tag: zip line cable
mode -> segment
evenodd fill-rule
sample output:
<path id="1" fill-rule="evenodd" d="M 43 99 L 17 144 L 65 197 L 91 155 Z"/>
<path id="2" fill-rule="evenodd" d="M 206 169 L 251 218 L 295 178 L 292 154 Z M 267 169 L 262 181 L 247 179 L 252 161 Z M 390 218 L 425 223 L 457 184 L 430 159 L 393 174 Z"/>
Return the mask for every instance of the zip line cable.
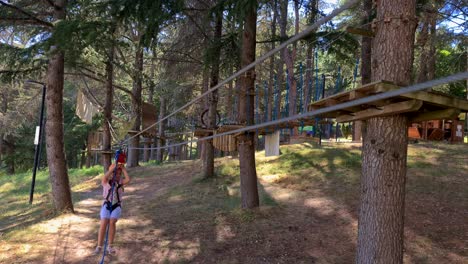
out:
<path id="1" fill-rule="evenodd" d="M 122 141 L 119 145 L 122 145 L 152 128 L 158 124 L 169 118 L 189 106 L 199 101 L 204 97 L 209 94 L 231 81 L 252 69 L 257 65 L 264 61 L 276 53 L 282 50 L 290 44 L 304 38 L 310 34 L 316 29 L 329 21 L 345 10 L 350 8 L 359 2 L 359 0 L 351 0 L 344 4 L 340 7 L 332 11 L 329 15 L 318 20 L 313 24 L 300 33 L 294 36 L 282 43 L 277 47 L 275 49 L 271 50 L 240 70 L 200 95 L 191 101 L 187 103 L 170 114 L 159 120 L 150 126 L 134 135 Z"/>
<path id="2" fill-rule="evenodd" d="M 421 91 L 432 87 L 454 82 L 468 79 L 468 72 L 460 72 L 456 74 L 434 80 L 416 84 L 393 90 L 346 102 L 316 110 L 283 118 L 241 128 L 194 140 L 182 142 L 155 148 L 145 148 L 148 149 L 164 149 L 175 146 L 185 145 L 189 143 L 194 143 L 200 141 L 208 140 L 223 136 L 228 135 L 251 131 L 257 129 L 299 119 L 314 117 L 323 114 L 352 107 L 370 103 L 374 101 L 386 99 L 404 94 Z M 127 149 L 146 149 L 144 148 L 129 148 Z"/>

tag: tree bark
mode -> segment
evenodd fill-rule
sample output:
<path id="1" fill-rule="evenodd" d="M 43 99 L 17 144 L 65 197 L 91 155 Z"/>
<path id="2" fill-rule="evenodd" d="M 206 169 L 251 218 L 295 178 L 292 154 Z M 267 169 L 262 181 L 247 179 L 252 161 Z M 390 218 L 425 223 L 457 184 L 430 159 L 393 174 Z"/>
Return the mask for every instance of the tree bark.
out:
<path id="1" fill-rule="evenodd" d="M 210 64 L 211 64 L 210 88 L 211 88 L 217 85 L 219 80 L 219 69 L 221 50 L 222 25 L 222 14 L 220 11 L 216 13 L 216 20 L 215 31 L 213 37 L 213 42 L 214 47 L 212 50 L 213 54 L 212 55 L 213 59 Z M 214 151 L 213 140 L 211 139 L 209 140 L 205 140 L 205 153 L 206 157 L 204 160 L 203 174 L 204 178 L 210 178 L 214 177 Z M 209 122 L 208 129 L 214 130 L 216 127 L 216 118 L 218 98 L 218 91 L 216 90 L 211 93 L 209 98 L 210 102 L 209 107 Z"/>
<path id="2" fill-rule="evenodd" d="M 5 163 L 6 163 L 6 170 L 7 174 L 11 175 L 15 174 L 15 157 L 14 159 L 15 151 L 15 141 L 13 137 L 9 135 L 7 135 L 5 141 L 4 141 L 6 148 L 6 153 L 8 156 L 8 157 Z"/>
<path id="3" fill-rule="evenodd" d="M 163 157 L 164 149 L 161 148 L 164 146 L 164 140 L 163 140 L 165 133 L 165 121 L 159 123 L 158 128 L 157 148 L 156 155 L 156 159 L 159 163 L 163 161 Z M 166 105 L 165 107 L 166 102 L 164 97 L 160 95 L 160 105 L 159 116 L 159 120 L 161 120 L 165 117 L 165 113 Z"/>
<path id="4" fill-rule="evenodd" d="M 267 118 L 266 122 L 272 120 L 273 108 L 274 93 L 274 89 L 275 81 L 274 83 L 275 73 L 275 57 L 274 55 L 270 57 L 270 66 L 268 86 L 268 102 L 266 106 Z M 273 14 L 271 22 L 271 38 L 272 40 L 276 38 L 277 24 L 277 0 L 274 0 L 272 4 Z M 271 49 L 272 51 L 275 47 L 275 41 L 272 41 L 271 44 Z"/>
<path id="5" fill-rule="evenodd" d="M 209 84 L 210 80 L 209 77 L 209 72 L 207 68 L 203 68 L 202 81 L 202 93 L 205 93 L 209 88 Z M 205 164 L 206 154 L 205 155 L 206 149 L 206 141 L 201 141 L 200 143 L 201 147 L 200 156 L 203 162 L 203 164 Z M 201 114 L 207 109 L 209 109 L 209 102 L 208 97 L 205 96 L 202 100 L 202 110 L 200 114 L 200 118 L 201 118 Z M 205 120 L 201 120 L 202 122 Z"/>
<path id="6" fill-rule="evenodd" d="M 285 63 L 284 50 L 283 50 L 279 52 L 280 54 L 280 58 L 278 61 L 277 78 L 277 82 L 278 90 L 277 88 L 278 95 L 277 97 L 278 99 L 276 103 L 276 110 L 278 114 L 278 118 L 281 118 L 282 94 L 283 90 L 285 89 L 284 66 Z M 284 42 L 287 37 L 286 31 L 287 23 L 287 10 L 288 0 L 280 0 L 278 7 L 280 11 L 278 13 L 279 19 L 280 36 L 281 42 Z"/>
<path id="7" fill-rule="evenodd" d="M 46 77 L 47 89 L 46 103 L 47 109 L 46 134 L 47 157 L 52 191 L 53 203 L 56 211 L 60 212 L 69 211 L 74 212 L 69 181 L 67 167 L 66 158 L 64 149 L 63 104 L 64 72 L 64 53 L 53 46 L 51 48 Z M 62 20 L 66 18 L 65 10 L 67 2 L 66 0 L 55 0 L 54 17 L 55 20 Z"/>
<path id="8" fill-rule="evenodd" d="M 436 46 L 435 48 L 437 35 L 436 36 L 437 9 L 433 9 L 435 10 L 431 10 L 431 14 L 429 22 L 430 39 L 429 48 L 428 62 L 427 75 L 427 79 L 432 81 L 435 77 L 436 63 Z"/>
<path id="9" fill-rule="evenodd" d="M 284 48 L 281 52 L 283 62 L 286 64 L 287 71 L 287 80 L 286 80 L 289 84 L 289 103 L 288 101 L 289 106 L 288 109 L 289 115 L 294 115 L 296 112 L 297 83 L 294 75 L 295 73 L 294 68 L 294 64 L 296 52 L 296 48 L 294 46 L 292 52 L 287 48 Z M 280 30 L 282 42 L 284 42 L 287 38 L 286 30 L 287 26 L 288 8 L 288 0 L 282 0 L 280 6 L 280 13 L 281 17 Z M 295 24 L 295 31 L 298 32 L 298 21 Z"/>
<path id="10" fill-rule="evenodd" d="M 113 63 L 115 50 L 112 44 L 108 52 L 108 57 L 106 63 L 106 81 L 105 86 L 106 92 L 104 109 L 103 140 L 103 144 L 102 163 L 105 174 L 112 162 L 111 145 L 112 140 L 111 135 L 110 127 L 112 123 L 113 96 L 114 95 L 113 80 L 113 76 L 114 68 Z"/>
<path id="11" fill-rule="evenodd" d="M 4 134 L 2 133 L 0 133 L 0 168 L 1 168 L 3 164 L 2 161 L 2 156 L 4 152 L 3 142 Z"/>
<path id="12" fill-rule="evenodd" d="M 427 41 L 429 37 L 429 21 L 428 14 L 424 13 L 421 30 L 419 33 L 417 40 L 417 45 L 420 47 L 419 70 L 416 82 L 418 83 L 427 81 L 428 67 L 427 62 L 428 64 L 428 53 L 429 53 L 427 45 Z"/>
<path id="13" fill-rule="evenodd" d="M 404 200 L 405 196 L 406 165 L 407 153 L 407 118 L 403 115 L 394 115 L 386 117 L 377 117 L 367 120 L 363 139 L 361 193 L 358 234 L 357 263 L 403 263 Z M 372 49 L 372 80 L 389 80 L 399 85 L 408 85 L 411 81 L 414 35 L 416 26 L 415 11 L 415 0 L 399 0 L 391 1 L 387 0 L 377 2 L 377 27 Z M 400 19 L 386 19 L 396 17 Z"/>
<path id="14" fill-rule="evenodd" d="M 1 102 L 0 109 L 1 113 L 6 114 L 8 107 L 8 99 L 7 94 L 8 93 L 4 92 L 0 94 L 1 96 Z M 0 133 L 0 168 L 2 165 L 2 156 L 5 150 L 4 149 L 4 136 L 6 136 L 2 133 Z"/>
<path id="15" fill-rule="evenodd" d="M 155 85 L 154 81 L 155 71 L 155 62 L 157 54 L 155 50 L 153 48 L 153 56 L 151 61 L 150 76 L 151 80 L 150 81 L 149 90 L 148 103 L 153 104 L 154 104 L 154 99 Z M 157 139 L 156 135 L 152 138 L 152 142 L 147 145 L 152 149 L 148 150 L 148 154 L 144 154 L 149 156 L 148 160 L 155 160 L 156 158 L 156 153 L 155 148 L 157 145 L 156 141 Z M 151 140 L 149 137 L 148 140 Z"/>
<path id="16" fill-rule="evenodd" d="M 86 168 L 90 168 L 91 167 L 92 159 L 92 153 L 89 149 L 89 146 L 87 146 L 86 151 Z"/>
<path id="17" fill-rule="evenodd" d="M 83 148 L 80 153 L 80 161 L 79 168 L 81 169 L 85 166 L 86 160 L 86 145 L 84 145 Z"/>
<path id="18" fill-rule="evenodd" d="M 144 149 L 143 162 L 148 162 L 150 158 L 150 155 L 151 139 L 146 137 L 143 139 L 144 143 Z"/>
<path id="19" fill-rule="evenodd" d="M 132 129 L 139 132 L 141 127 L 142 113 L 141 107 L 142 103 L 142 84 L 143 62 L 143 46 L 139 42 L 137 48 L 135 55 L 135 71 L 133 79 L 133 83 L 132 94 L 133 94 L 132 101 L 132 108 L 133 114 L 135 118 L 135 122 Z M 134 167 L 139 166 L 139 149 L 134 149 L 139 147 L 140 140 L 139 136 L 131 138 L 129 146 L 128 167 Z"/>
<path id="20" fill-rule="evenodd" d="M 308 40 L 307 42 L 306 61 L 306 65 L 305 84 L 308 88 L 303 90 L 308 92 L 305 93 L 305 103 L 306 109 L 311 102 L 313 94 L 313 78 L 314 64 L 314 60 L 313 56 L 315 47 L 315 37 Z M 318 4 L 318 0 L 309 1 L 309 8 L 308 6 L 309 11 L 308 24 L 312 24 L 315 22 L 317 14 Z"/>
<path id="21" fill-rule="evenodd" d="M 435 66 L 436 50 L 435 46 L 436 38 L 437 7 L 434 6 L 433 3 L 428 3 L 426 6 L 422 21 L 423 25 L 420 33 L 417 39 L 417 45 L 420 46 L 420 53 L 419 70 L 417 78 L 417 83 L 423 82 L 434 79 L 435 75 Z"/>
<path id="22" fill-rule="evenodd" d="M 234 81 L 232 80 L 228 82 L 227 101 L 226 111 L 229 121 L 229 122 L 233 122 L 234 120 L 233 93 L 234 87 Z M 229 66 L 229 74 L 233 74 L 233 65 Z"/>
<path id="23" fill-rule="evenodd" d="M 248 132 L 239 137 L 238 145 L 240 166 L 241 196 L 241 200 L 242 208 L 254 208 L 259 206 L 259 201 L 255 160 L 255 150 L 254 133 Z M 241 61 L 241 67 L 245 67 L 255 60 L 256 39 L 257 1 L 251 2 L 246 12 L 243 35 Z M 241 124 L 253 123 L 254 117 L 254 96 L 255 70 L 253 69 L 241 76 L 242 87 L 240 101 L 240 110 L 239 120 Z M 249 110 L 246 112 L 247 106 Z M 249 100 L 246 99 L 249 95 Z"/>
<path id="24" fill-rule="evenodd" d="M 371 76 L 372 70 L 371 65 L 372 43 L 372 38 L 363 36 L 362 38 L 361 55 L 361 84 L 363 85 L 367 84 L 371 82 Z M 365 24 L 363 28 L 370 31 L 372 26 L 370 25 L 372 14 L 372 0 L 364 0 L 363 5 L 364 13 L 362 19 L 362 23 Z M 362 136 L 362 128 L 363 124 L 362 121 L 355 121 L 353 127 L 354 127 L 352 140 L 356 142 L 361 142 Z"/>

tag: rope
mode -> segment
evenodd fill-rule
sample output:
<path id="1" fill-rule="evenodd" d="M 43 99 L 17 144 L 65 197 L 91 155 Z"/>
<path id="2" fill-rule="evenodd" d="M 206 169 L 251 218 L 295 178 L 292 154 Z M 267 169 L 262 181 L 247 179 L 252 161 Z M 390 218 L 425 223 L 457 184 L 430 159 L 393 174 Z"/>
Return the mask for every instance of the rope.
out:
<path id="1" fill-rule="evenodd" d="M 456 74 L 426 82 L 416 84 L 374 95 L 369 96 L 327 107 L 320 109 L 275 120 L 270 121 L 225 132 L 191 141 L 187 141 L 163 147 L 164 148 L 182 145 L 194 142 L 209 140 L 217 137 L 251 131 L 257 129 L 299 119 L 315 117 L 323 114 L 340 110 L 347 108 L 370 103 L 374 101 L 386 99 L 404 94 L 421 91 L 432 87 L 468 79 L 468 72 L 461 72 Z M 133 149 L 145 149 L 143 148 L 130 148 Z"/>
<path id="2" fill-rule="evenodd" d="M 300 33 L 294 36 L 282 43 L 274 49 L 271 50 L 256 60 L 235 73 L 229 77 L 222 81 L 212 88 L 209 89 L 197 97 L 176 110 L 170 114 L 159 120 L 150 126 L 145 129 L 121 142 L 121 144 L 125 144 L 125 143 L 147 131 L 155 126 L 160 123 L 181 111 L 187 107 L 199 101 L 207 95 L 218 89 L 233 80 L 252 69 L 257 65 L 261 63 L 266 60 L 273 55 L 282 50 L 290 44 L 295 42 L 306 37 L 312 33 L 318 28 L 332 19 L 345 10 L 350 8 L 359 2 L 359 0 L 351 0 L 344 4 L 340 7 L 332 11 L 329 15 L 318 20 L 310 26 Z"/>

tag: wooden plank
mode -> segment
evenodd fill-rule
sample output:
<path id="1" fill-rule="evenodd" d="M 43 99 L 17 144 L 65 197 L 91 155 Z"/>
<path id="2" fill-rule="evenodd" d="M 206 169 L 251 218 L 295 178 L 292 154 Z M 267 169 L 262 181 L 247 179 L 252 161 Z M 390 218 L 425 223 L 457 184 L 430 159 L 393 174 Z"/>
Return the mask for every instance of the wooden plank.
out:
<path id="1" fill-rule="evenodd" d="M 418 92 L 409 93 L 400 95 L 400 97 L 419 100 L 432 104 L 449 108 L 455 108 L 459 109 L 463 111 L 468 111 L 468 100 L 458 98 L 440 93 L 428 92 L 420 91 Z M 378 92 L 384 92 L 399 89 L 399 87 L 394 85 L 388 84 L 379 85 Z"/>
<path id="2" fill-rule="evenodd" d="M 449 109 L 440 110 L 436 111 L 432 111 L 423 113 L 418 113 L 410 116 L 409 118 L 409 122 L 414 123 L 425 121 L 433 120 L 446 119 L 452 119 L 459 115 L 461 111 L 458 109 L 451 108 Z"/>
<path id="3" fill-rule="evenodd" d="M 213 134 L 213 130 L 207 129 L 195 129 L 194 134 L 195 137 L 205 137 Z"/>
<path id="4" fill-rule="evenodd" d="M 351 90 L 349 94 L 349 99 L 350 101 L 353 100 L 365 97 L 366 95 L 364 93 L 357 90 Z"/>
<path id="5" fill-rule="evenodd" d="M 448 96 L 426 92 L 412 92 L 414 93 L 410 93 L 401 95 L 401 97 L 409 98 L 412 99 L 421 100 L 428 103 L 437 105 L 442 106 L 449 108 L 454 108 L 459 109 L 463 111 L 468 111 L 468 100 L 461 99 L 450 96 Z"/>
<path id="6" fill-rule="evenodd" d="M 387 92 L 387 91 L 399 89 L 400 87 L 390 82 L 381 82 L 377 84 L 376 83 L 374 92 L 376 93 L 380 93 Z"/>
<path id="7" fill-rule="evenodd" d="M 356 112 L 354 116 L 348 115 L 338 116 L 336 120 L 339 123 L 348 122 L 367 119 L 373 117 L 383 116 L 404 113 L 408 112 L 417 111 L 422 106 L 423 102 L 418 100 L 409 100 L 411 101 L 406 101 L 387 105 L 382 107 L 378 109 L 372 108 L 368 109 L 358 112 Z"/>
<path id="8" fill-rule="evenodd" d="M 376 90 L 386 87 L 397 87 L 392 83 L 388 81 L 381 80 L 381 81 L 372 82 L 357 88 L 353 90 L 340 92 L 341 93 L 336 94 L 309 104 L 308 109 L 310 111 L 319 109 L 325 107 L 328 101 L 333 99 L 340 103 L 345 102 L 348 100 L 352 100 L 350 97 L 352 92 L 354 95 L 358 94 L 363 97 L 367 96 L 369 94 L 373 94 L 379 92 Z M 344 99 L 345 100 L 339 100 Z M 353 98 L 356 99 L 358 98 Z"/>
<path id="9" fill-rule="evenodd" d="M 374 37 L 375 35 L 375 33 L 369 30 L 368 30 L 361 28 L 354 27 L 348 26 L 346 29 L 346 31 L 352 34 L 364 36 L 369 37 Z"/>
<path id="10" fill-rule="evenodd" d="M 219 133 L 235 130 L 238 129 L 245 127 L 244 125 L 223 125 L 221 126 L 217 129 L 218 134 Z"/>

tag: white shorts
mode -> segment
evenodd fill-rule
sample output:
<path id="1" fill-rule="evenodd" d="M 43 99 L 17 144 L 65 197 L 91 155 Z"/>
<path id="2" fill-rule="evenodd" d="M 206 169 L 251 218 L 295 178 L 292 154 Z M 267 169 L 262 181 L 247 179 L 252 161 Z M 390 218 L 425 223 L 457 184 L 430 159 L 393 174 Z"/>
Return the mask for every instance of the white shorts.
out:
<path id="1" fill-rule="evenodd" d="M 107 209 L 107 205 L 104 203 L 101 208 L 100 214 L 100 218 L 103 219 L 119 219 L 121 215 L 121 206 L 116 207 L 111 213 L 110 210 Z"/>

